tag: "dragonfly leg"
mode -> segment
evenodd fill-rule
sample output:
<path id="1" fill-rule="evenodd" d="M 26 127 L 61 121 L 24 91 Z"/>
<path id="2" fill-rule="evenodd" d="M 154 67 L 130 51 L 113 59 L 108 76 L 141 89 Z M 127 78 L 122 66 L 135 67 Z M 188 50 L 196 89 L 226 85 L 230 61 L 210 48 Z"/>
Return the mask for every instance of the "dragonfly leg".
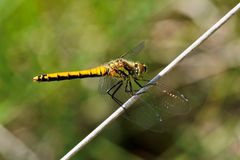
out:
<path id="1" fill-rule="evenodd" d="M 127 79 L 126 81 L 125 90 L 126 93 L 130 93 L 130 95 L 134 95 L 134 92 L 137 92 L 139 90 L 133 90 L 132 84 L 131 80 Z M 137 85 L 141 88 L 143 87 L 139 84 L 139 83 L 134 80 Z"/>
<path id="2" fill-rule="evenodd" d="M 139 81 L 137 80 L 142 81 L 149 82 L 149 80 L 143 79 L 139 80 L 140 79 L 134 79 L 135 83 L 141 88 L 152 85 L 157 85 L 157 82 L 153 83 L 148 83 L 143 86 L 138 82 Z"/>
<path id="3" fill-rule="evenodd" d="M 136 80 L 138 79 L 134 79 L 134 82 L 141 88 L 142 88 L 149 85 L 155 85 L 153 82 L 152 84 L 150 83 L 143 86 Z M 139 93 L 136 94 L 139 95 L 147 92 L 143 91 Z M 144 79 L 143 81 L 145 81 Z M 146 79 L 146 81 L 147 81 L 147 80 Z"/>
<path id="4" fill-rule="evenodd" d="M 146 86 L 157 85 L 157 83 L 149 83 L 144 86 Z"/>
<path id="5" fill-rule="evenodd" d="M 140 88 L 144 88 L 143 87 L 135 78 L 134 81 Z"/>
<path id="6" fill-rule="evenodd" d="M 123 81 L 118 81 L 117 83 L 110 88 L 107 92 L 108 96 L 109 94 L 113 100 L 121 106 L 123 104 L 120 100 L 115 97 L 116 92 L 118 91 L 123 84 Z M 111 94 L 110 92 L 115 88 L 116 88 Z"/>
<path id="7" fill-rule="evenodd" d="M 136 80 L 133 81 L 137 82 L 135 83 L 141 86 L 141 89 L 142 88 L 147 86 L 156 85 L 158 83 L 150 83 L 146 84 L 143 86 L 140 85 L 138 81 Z M 147 92 L 143 91 L 139 93 L 136 94 L 139 95 Z"/>
<path id="8" fill-rule="evenodd" d="M 122 81 L 118 81 L 117 83 L 113 85 L 110 89 L 107 90 L 107 93 L 110 93 L 111 90 L 120 84 L 124 82 Z"/>
<path id="9" fill-rule="evenodd" d="M 123 84 L 123 81 L 120 81 L 118 82 L 114 85 L 107 91 L 108 95 L 110 95 L 113 100 L 120 106 L 122 106 L 123 102 L 122 102 L 117 98 L 115 96 L 116 93 L 120 88 Z M 110 93 L 110 91 L 114 89 L 115 87 L 116 89 L 112 92 L 114 93 Z M 128 114 L 125 108 L 123 108 L 127 115 L 128 115 Z"/>
<path id="10" fill-rule="evenodd" d="M 129 81 L 129 89 L 132 96 L 133 94 L 133 90 L 131 81 Z"/>
<path id="11" fill-rule="evenodd" d="M 125 87 L 125 92 L 129 93 L 127 92 L 129 92 L 128 87 L 129 84 L 127 79 Z"/>
<path id="12" fill-rule="evenodd" d="M 125 92 L 127 93 L 131 93 L 129 94 L 134 95 L 131 81 L 129 80 L 126 81 Z"/>

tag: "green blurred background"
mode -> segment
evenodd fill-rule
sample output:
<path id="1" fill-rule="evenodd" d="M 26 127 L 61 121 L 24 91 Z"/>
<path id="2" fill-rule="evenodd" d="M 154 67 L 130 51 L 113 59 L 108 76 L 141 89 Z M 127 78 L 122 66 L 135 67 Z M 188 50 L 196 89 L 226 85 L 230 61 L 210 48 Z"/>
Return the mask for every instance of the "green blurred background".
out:
<path id="1" fill-rule="evenodd" d="M 46 1 L 42 0 L 0 0 L 0 126 L 0 159 L 8 160 L 17 159 L 59 159 L 116 109 L 110 104 L 106 103 L 103 97 L 98 91 L 98 79 L 88 79 L 47 83 L 32 83 L 32 77 L 42 73 L 77 70 L 96 66 L 119 56 L 143 40 L 147 43 L 144 51 L 138 56 L 149 65 L 149 77 L 157 73 L 199 36 L 234 6 L 239 2 L 235 0 L 205 0 L 201 1 L 181 0 L 152 0 L 144 1 L 134 0 L 130 1 L 90 0 L 75 1 L 59 0 Z M 167 85 L 177 89 L 189 98 L 191 108 L 191 112 L 161 133 L 155 133 L 143 130 L 123 119 L 118 119 L 75 156 L 73 159 L 127 159 L 131 160 L 150 159 L 176 159 L 180 160 L 193 159 L 240 159 L 240 153 L 240 75 L 240 26 L 240 14 L 238 13 L 209 39 L 196 49 L 173 70 L 162 79 Z"/>

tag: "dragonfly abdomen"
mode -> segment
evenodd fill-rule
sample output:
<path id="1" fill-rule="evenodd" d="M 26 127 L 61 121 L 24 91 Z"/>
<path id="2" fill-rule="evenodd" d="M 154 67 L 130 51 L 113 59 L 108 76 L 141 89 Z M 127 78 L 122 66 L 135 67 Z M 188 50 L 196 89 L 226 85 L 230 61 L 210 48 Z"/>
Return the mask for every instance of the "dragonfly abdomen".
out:
<path id="1" fill-rule="evenodd" d="M 86 70 L 79 71 L 65 72 L 61 72 L 48 74 L 44 74 L 37 76 L 36 76 L 32 79 L 35 81 L 43 82 L 54 81 L 67 80 L 81 78 L 95 77 L 99 77 L 107 75 L 107 68 L 104 66 L 100 66 L 98 67 Z"/>

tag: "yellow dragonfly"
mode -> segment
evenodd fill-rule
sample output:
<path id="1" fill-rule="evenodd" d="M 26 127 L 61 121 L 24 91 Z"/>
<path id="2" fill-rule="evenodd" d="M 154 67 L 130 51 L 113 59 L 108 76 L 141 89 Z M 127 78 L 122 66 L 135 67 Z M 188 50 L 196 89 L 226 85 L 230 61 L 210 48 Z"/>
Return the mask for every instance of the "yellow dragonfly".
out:
<path id="1" fill-rule="evenodd" d="M 122 104 L 121 103 L 114 95 L 123 84 L 123 82 L 126 82 L 125 91 L 130 93 L 133 94 L 132 83 L 133 80 L 140 87 L 142 87 L 138 81 L 140 79 L 142 79 L 143 75 L 146 71 L 147 69 L 145 64 L 138 62 L 129 61 L 129 60 L 122 58 L 125 56 L 129 54 L 130 53 L 126 53 L 119 58 L 115 60 L 113 60 L 103 65 L 93 68 L 85 70 L 66 72 L 60 72 L 47 74 L 43 74 L 33 77 L 33 81 L 42 82 L 48 82 L 55 81 L 68 80 L 80 78 L 101 77 L 107 76 L 113 78 L 118 79 L 118 82 L 111 87 L 111 88 L 107 90 L 107 93 L 120 105 Z M 132 50 L 130 52 L 137 53 L 144 47 L 144 43 L 142 42 Z M 114 90 L 113 93 L 109 93 L 113 90 Z"/>
<path id="2" fill-rule="evenodd" d="M 139 53 L 144 47 L 144 41 L 134 48 L 123 55 L 119 58 L 112 60 L 107 63 L 91 69 L 77 71 L 65 72 L 59 72 L 47 74 L 43 74 L 33 77 L 33 81 L 42 82 L 60 81 L 65 80 L 88 78 L 99 77 L 106 77 L 100 85 L 103 91 L 107 93 L 118 105 L 122 105 L 123 99 L 118 97 L 123 93 L 129 96 L 134 95 L 135 91 L 137 91 L 133 89 L 133 84 L 138 87 L 138 90 L 144 86 L 138 81 L 144 81 L 144 74 L 146 73 L 147 69 L 146 65 L 143 63 L 132 61 L 125 59 L 127 55 Z M 173 114 L 185 112 L 188 110 L 187 100 L 182 94 L 177 91 L 170 89 L 164 85 L 157 83 L 156 86 L 157 90 L 154 97 L 158 96 L 157 99 L 150 100 L 150 102 L 158 101 L 154 104 L 148 103 L 142 99 L 139 101 L 141 102 L 140 106 L 134 107 L 134 111 L 127 111 L 126 118 L 136 123 L 144 128 L 148 129 L 155 125 L 158 125 L 164 119 L 161 113 L 168 115 Z M 107 86 L 107 85 L 103 83 L 108 83 L 105 79 L 111 78 L 114 82 Z M 147 93 L 143 93 L 148 97 L 149 97 Z M 160 129 L 151 129 L 157 131 Z M 122 87 L 124 83 L 125 87 Z"/>

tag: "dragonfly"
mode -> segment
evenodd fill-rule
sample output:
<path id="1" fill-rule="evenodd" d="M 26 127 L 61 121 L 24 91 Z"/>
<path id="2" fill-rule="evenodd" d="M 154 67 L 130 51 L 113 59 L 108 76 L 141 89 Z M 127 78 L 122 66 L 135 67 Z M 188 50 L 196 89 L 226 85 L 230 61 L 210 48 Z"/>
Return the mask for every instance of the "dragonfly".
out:
<path id="1" fill-rule="evenodd" d="M 33 77 L 33 81 L 38 82 L 47 82 L 67 80 L 89 78 L 101 77 L 102 79 L 99 85 L 102 91 L 107 93 L 120 107 L 126 99 L 122 98 L 118 98 L 123 95 L 129 97 L 133 95 L 140 89 L 145 85 L 140 84 L 143 81 L 148 81 L 144 77 L 147 70 L 146 64 L 136 61 L 132 61 L 125 58 L 129 55 L 135 55 L 139 53 L 144 47 L 144 42 L 141 42 L 135 47 L 116 59 L 99 66 L 85 70 L 75 71 L 59 72 L 47 74 L 43 74 Z M 125 118 L 131 121 L 144 128 L 149 129 L 153 131 L 161 131 L 162 129 L 161 125 L 166 118 L 170 117 L 165 115 L 172 115 L 188 111 L 188 99 L 179 92 L 168 88 L 168 87 L 160 83 L 155 84 L 150 84 L 156 86 L 155 99 L 149 100 L 152 98 L 152 94 L 144 93 L 143 92 L 144 96 L 149 98 L 148 100 L 140 99 L 140 104 L 135 104 L 139 106 L 132 106 L 133 110 L 126 111 Z M 138 89 L 135 89 L 134 85 L 138 87 Z M 155 104 L 151 103 L 155 101 Z"/>

